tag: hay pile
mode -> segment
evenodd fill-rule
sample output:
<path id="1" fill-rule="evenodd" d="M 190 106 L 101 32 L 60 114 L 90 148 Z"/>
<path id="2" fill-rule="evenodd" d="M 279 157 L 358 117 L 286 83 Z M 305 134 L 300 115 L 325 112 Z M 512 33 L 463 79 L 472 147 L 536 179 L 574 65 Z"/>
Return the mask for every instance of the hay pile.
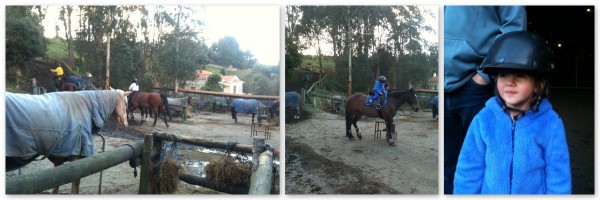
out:
<path id="1" fill-rule="evenodd" d="M 150 181 L 151 192 L 155 194 L 172 194 L 177 192 L 180 180 L 180 176 L 185 174 L 184 167 L 178 162 L 172 158 L 168 158 L 158 163 L 153 164 Z"/>
<path id="2" fill-rule="evenodd" d="M 241 186 L 250 187 L 250 180 L 252 173 L 252 162 L 248 163 L 238 162 L 236 164 L 236 159 L 228 156 L 224 156 L 217 160 L 210 162 L 204 169 L 206 175 L 208 179 L 215 183 L 233 186 Z"/>

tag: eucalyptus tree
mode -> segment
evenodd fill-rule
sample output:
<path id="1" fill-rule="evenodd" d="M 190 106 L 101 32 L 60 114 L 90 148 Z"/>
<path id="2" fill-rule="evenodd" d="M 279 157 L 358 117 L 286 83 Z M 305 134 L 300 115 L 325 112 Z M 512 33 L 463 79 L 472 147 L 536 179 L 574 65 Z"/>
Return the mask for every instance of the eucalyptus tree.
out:
<path id="1" fill-rule="evenodd" d="M 286 6 L 285 36 L 285 66 L 286 88 L 292 88 L 291 84 L 300 80 L 298 77 L 294 76 L 294 69 L 301 65 L 302 61 L 302 55 L 300 52 L 302 51 L 302 47 L 300 43 L 298 31 L 298 27 L 300 24 L 299 20 L 301 19 L 301 11 L 299 6 L 289 5 L 291 6 Z"/>
<path id="2" fill-rule="evenodd" d="M 430 27 L 425 24 L 422 9 L 417 6 L 300 6 L 301 13 L 294 15 L 288 13 L 288 17 L 295 16 L 300 16 L 298 26 L 302 31 L 296 34 L 301 36 L 300 41 L 304 41 L 305 45 L 317 46 L 318 55 L 321 42 L 328 42 L 331 46 L 337 74 L 333 79 L 347 83 L 348 94 L 352 94 L 352 88 L 355 87 L 362 91 L 371 87 L 375 78 L 380 75 L 391 77 L 391 82 L 403 87 L 422 80 L 427 80 L 426 75 L 432 70 L 422 67 L 422 63 L 428 55 L 424 53 L 425 43 L 419 34 L 423 31 L 431 31 Z"/>
<path id="3" fill-rule="evenodd" d="M 184 84 L 188 80 L 192 80 L 196 77 L 193 72 L 200 69 L 207 62 L 206 53 L 207 48 L 203 39 L 198 38 L 198 28 L 202 26 L 202 22 L 193 18 L 196 11 L 191 7 L 177 6 L 172 8 L 170 12 L 166 9 L 159 14 L 155 15 L 157 26 L 164 26 L 157 29 L 162 30 L 163 28 L 173 30 L 169 32 L 160 32 L 157 54 L 157 64 L 162 67 L 153 68 L 153 72 L 157 72 L 159 82 L 167 83 L 172 82 L 176 92 L 180 84 Z"/>
<path id="4" fill-rule="evenodd" d="M 73 44 L 72 27 L 72 22 L 73 6 L 68 5 L 66 6 L 61 6 L 59 18 L 63 23 L 64 28 L 65 32 L 65 37 L 67 44 L 67 63 L 70 67 L 75 65 Z"/>

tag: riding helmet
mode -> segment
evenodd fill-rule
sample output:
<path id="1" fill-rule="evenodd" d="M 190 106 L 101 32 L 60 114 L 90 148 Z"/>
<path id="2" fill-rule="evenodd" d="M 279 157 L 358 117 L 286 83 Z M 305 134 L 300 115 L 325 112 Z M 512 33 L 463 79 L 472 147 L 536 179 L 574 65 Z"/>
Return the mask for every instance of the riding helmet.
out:
<path id="1" fill-rule="evenodd" d="M 479 67 L 485 73 L 494 76 L 501 72 L 510 71 L 516 71 L 537 76 L 546 76 L 554 70 L 554 65 L 552 51 L 546 40 L 537 34 L 525 31 L 517 31 L 500 35 L 491 46 L 485 59 Z"/>
<path id="2" fill-rule="evenodd" d="M 133 82 L 136 82 L 137 84 L 137 78 L 133 78 Z"/>
<path id="3" fill-rule="evenodd" d="M 386 82 L 386 77 L 384 76 L 380 76 L 378 79 L 379 82 L 383 84 Z"/>

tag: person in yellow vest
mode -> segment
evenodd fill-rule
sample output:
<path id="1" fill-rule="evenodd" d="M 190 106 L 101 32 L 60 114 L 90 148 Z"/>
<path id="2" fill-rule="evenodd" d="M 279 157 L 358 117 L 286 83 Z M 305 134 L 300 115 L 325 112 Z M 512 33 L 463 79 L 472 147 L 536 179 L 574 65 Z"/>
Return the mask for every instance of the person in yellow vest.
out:
<path id="1" fill-rule="evenodd" d="M 61 64 L 60 63 L 56 69 L 50 69 L 51 71 L 55 73 L 55 74 L 58 78 L 62 78 L 62 77 L 64 73 L 63 69 Z"/>
<path id="2" fill-rule="evenodd" d="M 55 77 L 53 81 L 56 88 L 58 89 L 59 87 L 59 83 L 63 76 L 64 72 L 61 64 L 60 63 L 56 69 L 50 69 L 50 71 L 54 73 Z"/>

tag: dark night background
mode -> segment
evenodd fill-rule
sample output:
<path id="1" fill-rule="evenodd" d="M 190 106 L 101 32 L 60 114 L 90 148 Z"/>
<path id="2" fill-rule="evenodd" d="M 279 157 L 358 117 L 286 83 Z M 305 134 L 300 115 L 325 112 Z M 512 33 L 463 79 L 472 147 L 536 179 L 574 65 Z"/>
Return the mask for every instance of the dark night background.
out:
<path id="1" fill-rule="evenodd" d="M 593 88 L 594 84 L 594 6 L 526 6 L 528 21 L 528 31 L 537 33 L 544 37 L 552 46 L 555 59 L 555 72 L 551 80 L 553 87 L 578 87 Z M 558 44 L 562 44 L 562 47 L 557 47 Z"/>
<path id="2" fill-rule="evenodd" d="M 595 53 L 594 49 L 595 43 L 594 23 L 595 13 L 594 6 L 526 6 L 528 21 L 528 31 L 536 32 L 546 39 L 553 48 L 555 63 L 555 71 L 550 80 L 550 88 L 549 99 L 554 109 L 563 120 L 569 148 L 572 179 L 572 194 L 594 194 L 594 152 L 594 67 Z"/>

